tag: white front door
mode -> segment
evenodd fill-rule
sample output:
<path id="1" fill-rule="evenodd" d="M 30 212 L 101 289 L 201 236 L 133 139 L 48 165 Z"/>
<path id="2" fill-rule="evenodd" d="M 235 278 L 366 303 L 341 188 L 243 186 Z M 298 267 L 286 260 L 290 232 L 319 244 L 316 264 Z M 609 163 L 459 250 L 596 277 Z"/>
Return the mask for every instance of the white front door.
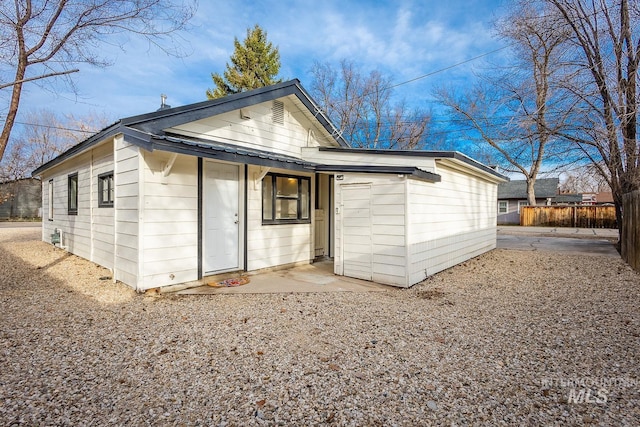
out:
<path id="1" fill-rule="evenodd" d="M 371 185 L 357 185 L 342 185 L 341 189 L 342 193 L 343 222 L 342 227 L 343 271 L 344 276 L 368 280 L 372 280 L 373 266 L 373 245 L 372 232 Z"/>
<path id="2" fill-rule="evenodd" d="M 203 258 L 203 269 L 206 273 L 234 270 L 239 268 L 239 165 L 234 165 L 204 161 L 204 178 L 203 195 L 204 199 L 203 228 L 204 232 L 203 241 L 204 249 Z"/>

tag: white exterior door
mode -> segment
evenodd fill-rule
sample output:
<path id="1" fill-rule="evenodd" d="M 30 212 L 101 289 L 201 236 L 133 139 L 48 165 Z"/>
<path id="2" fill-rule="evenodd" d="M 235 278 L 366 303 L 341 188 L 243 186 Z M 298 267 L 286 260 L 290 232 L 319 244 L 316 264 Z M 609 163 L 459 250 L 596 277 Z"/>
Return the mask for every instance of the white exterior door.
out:
<path id="1" fill-rule="evenodd" d="M 345 276 L 367 280 L 372 280 L 373 259 L 372 223 L 371 196 L 371 185 L 342 185 L 342 220 L 343 274 Z"/>
<path id="2" fill-rule="evenodd" d="M 239 269 L 239 165 L 233 165 L 204 161 L 204 178 L 203 195 L 204 199 L 203 226 L 204 233 L 203 240 L 203 267 L 204 273 L 227 271 Z"/>

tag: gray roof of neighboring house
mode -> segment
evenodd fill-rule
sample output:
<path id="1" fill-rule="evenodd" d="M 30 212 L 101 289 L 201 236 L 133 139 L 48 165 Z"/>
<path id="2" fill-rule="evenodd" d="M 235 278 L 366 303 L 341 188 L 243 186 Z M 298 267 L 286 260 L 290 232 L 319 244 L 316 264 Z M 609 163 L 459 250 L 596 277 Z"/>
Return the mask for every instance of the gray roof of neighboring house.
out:
<path id="1" fill-rule="evenodd" d="M 582 201 L 582 194 L 560 194 L 555 196 L 554 195 L 552 202 L 555 203 L 581 203 Z"/>
<path id="2" fill-rule="evenodd" d="M 525 180 L 514 180 L 498 184 L 498 199 L 526 199 L 527 197 Z M 536 199 L 553 197 L 558 195 L 559 178 L 545 178 L 541 179 L 537 179 L 534 185 L 534 188 Z"/>

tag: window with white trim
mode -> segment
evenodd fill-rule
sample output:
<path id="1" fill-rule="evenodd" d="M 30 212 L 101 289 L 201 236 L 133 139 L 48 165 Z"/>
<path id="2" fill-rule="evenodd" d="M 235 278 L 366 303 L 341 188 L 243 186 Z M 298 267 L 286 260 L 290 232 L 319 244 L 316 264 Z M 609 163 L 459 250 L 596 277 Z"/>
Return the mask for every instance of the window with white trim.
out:
<path id="1" fill-rule="evenodd" d="M 278 174 L 267 174 L 262 181 L 263 217 L 262 224 L 303 223 L 310 223 L 310 194 L 311 182 L 311 178 Z"/>
<path id="2" fill-rule="evenodd" d="M 529 205 L 528 201 L 518 201 L 518 207 L 517 212 L 520 213 L 520 211 L 521 207 L 525 206 L 529 206 Z"/>
<path id="3" fill-rule="evenodd" d="M 498 201 L 498 213 L 500 214 L 504 214 L 508 213 L 508 201 L 504 200 L 506 201 Z"/>

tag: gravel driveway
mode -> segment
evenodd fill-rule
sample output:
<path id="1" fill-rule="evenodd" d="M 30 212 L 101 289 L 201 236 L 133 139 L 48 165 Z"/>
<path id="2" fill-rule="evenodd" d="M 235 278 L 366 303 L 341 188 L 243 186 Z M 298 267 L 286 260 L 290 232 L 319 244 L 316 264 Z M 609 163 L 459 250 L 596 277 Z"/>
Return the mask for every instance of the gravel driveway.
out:
<path id="1" fill-rule="evenodd" d="M 174 295 L 140 296 L 123 285 L 102 279 L 110 272 L 38 241 L 38 229 L 1 229 L 0 242 L 0 425 L 391 425 L 640 425 L 640 277 L 618 258 L 537 251 L 496 250 L 438 274 L 412 289 L 370 293 L 182 296 Z"/>

